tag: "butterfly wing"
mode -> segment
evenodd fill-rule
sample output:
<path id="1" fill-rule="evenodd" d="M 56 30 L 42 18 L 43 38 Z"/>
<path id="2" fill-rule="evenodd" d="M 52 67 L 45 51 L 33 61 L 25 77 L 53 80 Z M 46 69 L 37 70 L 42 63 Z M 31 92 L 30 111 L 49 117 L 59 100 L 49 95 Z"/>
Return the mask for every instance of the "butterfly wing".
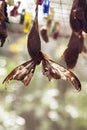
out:
<path id="1" fill-rule="evenodd" d="M 35 70 L 35 65 L 33 61 L 34 60 L 30 60 L 30 61 L 25 62 L 27 63 L 22 64 L 14 69 L 4 80 L 3 83 L 6 83 L 10 81 L 11 80 L 18 80 L 23 82 L 25 86 L 26 84 L 26 87 L 29 83 L 30 82 Z"/>
<path id="2" fill-rule="evenodd" d="M 75 75 L 75 74 L 72 73 L 72 72 L 60 65 L 51 60 L 43 60 L 42 63 L 42 70 L 44 75 L 48 77 L 49 80 L 53 79 L 52 78 L 56 79 L 60 79 L 67 80 L 71 81 L 71 82 L 74 86 L 76 89 L 80 91 L 81 89 L 81 84 L 79 80 Z"/>

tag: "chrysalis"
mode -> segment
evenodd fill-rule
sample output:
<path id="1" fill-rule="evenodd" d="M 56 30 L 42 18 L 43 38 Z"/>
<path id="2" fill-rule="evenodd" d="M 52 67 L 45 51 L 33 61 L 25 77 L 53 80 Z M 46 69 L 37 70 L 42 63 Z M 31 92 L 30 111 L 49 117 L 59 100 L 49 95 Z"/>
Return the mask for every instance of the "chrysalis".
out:
<path id="1" fill-rule="evenodd" d="M 2 1 L 0 4 L 1 4 L 0 7 L 0 39 L 1 45 L 0 46 L 2 47 L 7 37 L 7 27 L 6 22 L 10 23 L 9 22 L 7 11 L 7 5 L 5 1 Z"/>
<path id="2" fill-rule="evenodd" d="M 20 6 L 21 2 L 19 0 L 17 4 L 19 4 L 14 6 L 14 7 L 10 12 L 10 16 L 16 17 L 15 16 L 20 15 L 20 13 L 18 13 L 18 10 Z"/>
<path id="3" fill-rule="evenodd" d="M 71 27 L 74 32 L 79 32 L 83 30 L 83 31 L 87 32 L 87 4 L 86 0 L 74 0 L 73 3 L 71 10 L 70 17 L 70 23 Z"/>
<path id="4" fill-rule="evenodd" d="M 40 31 L 41 36 L 43 40 L 47 43 L 49 42 L 48 33 L 48 31 L 46 27 L 42 27 Z"/>
<path id="5" fill-rule="evenodd" d="M 82 31 L 81 33 L 77 35 L 76 33 L 72 32 L 69 42 L 67 49 L 64 51 L 63 56 L 63 57 L 66 63 L 68 69 L 73 69 L 75 66 L 77 62 L 79 54 L 80 53 L 83 51 L 84 45 L 84 39 L 82 35 Z"/>
<path id="6" fill-rule="evenodd" d="M 42 4 L 44 0 L 38 0 L 38 5 L 42 5 Z M 34 1 L 37 3 L 37 0 Z"/>

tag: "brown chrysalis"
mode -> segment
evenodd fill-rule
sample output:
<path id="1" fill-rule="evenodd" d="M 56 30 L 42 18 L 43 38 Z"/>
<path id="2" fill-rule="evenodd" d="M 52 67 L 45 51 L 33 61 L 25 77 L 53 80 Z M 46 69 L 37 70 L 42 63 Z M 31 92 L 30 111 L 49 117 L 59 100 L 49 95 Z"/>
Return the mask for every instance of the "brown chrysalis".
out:
<path id="1" fill-rule="evenodd" d="M 42 27 L 40 31 L 41 36 L 43 40 L 47 43 L 49 42 L 48 33 L 47 28 L 46 27 Z"/>
<path id="2" fill-rule="evenodd" d="M 43 1 L 44 0 L 38 0 L 38 5 L 42 5 Z M 34 1 L 37 3 L 37 0 Z"/>
<path id="3" fill-rule="evenodd" d="M 17 5 L 13 6 L 15 7 L 10 11 L 10 16 L 13 16 L 14 17 L 18 15 L 22 15 L 19 13 L 18 14 L 18 10 L 21 4 L 20 0 L 19 2 L 18 0 Z"/>
<path id="4" fill-rule="evenodd" d="M 74 32 L 79 32 L 83 30 L 83 31 L 87 33 L 87 4 L 86 0 L 74 0 L 72 6 L 70 16 L 70 23 L 71 27 Z"/>
<path id="5" fill-rule="evenodd" d="M 22 64 L 14 69 L 4 80 L 3 83 L 6 83 L 10 81 L 11 80 L 18 80 L 24 83 L 24 85 L 28 85 L 34 73 L 36 66 L 40 64 L 41 62 L 42 64 L 42 69 L 43 75 L 47 76 L 49 80 L 54 79 L 60 79 L 67 80 L 71 81 L 71 82 L 77 90 L 81 90 L 81 85 L 79 80 L 72 72 L 60 65 L 49 59 L 47 55 L 42 52 L 41 51 L 41 44 L 38 28 L 38 14 L 37 16 L 38 10 L 38 5 L 37 3 L 36 9 L 36 13 L 35 20 L 33 24 L 32 28 L 28 36 L 27 46 L 28 50 L 28 51 L 31 57 L 31 60 L 26 62 L 27 63 Z"/>
<path id="6" fill-rule="evenodd" d="M 1 44 L 0 47 L 2 47 L 5 42 L 5 41 L 7 37 L 7 27 L 5 22 L 1 22 L 0 27 L 0 40 Z"/>
<path id="7" fill-rule="evenodd" d="M 82 33 L 83 31 L 86 32 L 87 32 L 87 18 L 86 14 L 87 10 L 87 4 L 86 0 L 74 0 L 72 6 L 70 16 L 70 24 L 72 31 L 72 32 L 69 42 L 67 49 L 64 51 L 63 56 L 64 59 L 66 63 L 68 69 L 73 69 L 75 66 L 76 65 L 79 54 L 80 53 L 83 51 L 86 52 L 86 48 L 84 44 L 84 37 Z"/>
<path id="8" fill-rule="evenodd" d="M 0 35 L 1 47 L 2 47 L 7 37 L 7 27 L 6 22 L 9 22 L 7 12 L 7 5 L 5 1 L 1 1 L 0 6 Z"/>
<path id="9" fill-rule="evenodd" d="M 84 38 L 82 34 L 82 32 L 78 34 L 77 34 L 73 32 L 72 32 L 69 42 L 67 49 L 64 51 L 63 56 L 64 59 L 66 63 L 68 69 L 73 69 L 75 66 L 76 65 L 79 54 L 80 53 L 83 51 L 84 45 Z"/>

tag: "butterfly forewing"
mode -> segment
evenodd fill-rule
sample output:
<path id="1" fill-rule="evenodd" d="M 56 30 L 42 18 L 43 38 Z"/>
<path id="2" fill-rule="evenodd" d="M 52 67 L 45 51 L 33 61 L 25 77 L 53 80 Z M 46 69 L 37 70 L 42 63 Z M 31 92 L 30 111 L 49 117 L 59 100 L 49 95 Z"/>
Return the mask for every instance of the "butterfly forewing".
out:
<path id="1" fill-rule="evenodd" d="M 10 81 L 11 80 L 18 80 L 23 82 L 25 84 L 23 85 L 28 85 L 32 77 L 35 70 L 35 65 L 33 61 L 31 60 L 29 61 L 25 62 L 27 63 L 22 64 L 14 69 L 4 80 L 3 83 L 6 83 Z"/>
<path id="2" fill-rule="evenodd" d="M 50 79 L 54 78 L 55 79 L 60 79 L 67 80 L 71 81 L 71 82 L 77 90 L 81 90 L 81 85 L 79 79 L 75 76 L 76 75 L 72 73 L 72 72 L 60 65 L 51 60 L 46 60 L 48 61 L 44 60 L 42 61 L 43 73 L 43 74 L 48 77 L 48 79 L 52 80 Z"/>

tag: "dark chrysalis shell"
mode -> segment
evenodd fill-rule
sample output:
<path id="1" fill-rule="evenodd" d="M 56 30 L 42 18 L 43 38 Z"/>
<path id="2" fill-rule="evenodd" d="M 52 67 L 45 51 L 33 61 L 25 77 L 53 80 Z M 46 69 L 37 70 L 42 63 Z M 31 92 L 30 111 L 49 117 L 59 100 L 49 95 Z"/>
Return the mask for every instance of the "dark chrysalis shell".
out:
<path id="1" fill-rule="evenodd" d="M 65 61 L 67 65 L 67 68 L 70 69 L 74 68 L 77 62 L 77 60 L 80 52 L 81 53 L 83 51 L 84 45 L 84 39 L 82 35 L 83 34 L 78 35 L 72 32 L 72 33 L 68 46 L 68 48 L 64 51 L 63 56 Z"/>
<path id="2" fill-rule="evenodd" d="M 74 49 L 76 50 L 72 49 L 74 50 L 67 48 L 64 53 L 64 55 L 63 53 L 64 59 L 66 63 L 68 69 L 73 69 L 75 66 L 76 65 L 79 54 L 78 50 Z"/>
<path id="3" fill-rule="evenodd" d="M 9 22 L 7 11 L 7 3 L 4 1 L 2 1 L 0 8 L 0 20 L 6 22 L 10 23 Z"/>
<path id="4" fill-rule="evenodd" d="M 42 28 L 40 31 L 41 36 L 43 40 L 47 43 L 49 42 L 49 40 L 47 32 L 47 28 Z"/>
<path id="5" fill-rule="evenodd" d="M 87 19 L 86 21 L 87 16 L 86 12 L 87 14 L 87 5 L 86 0 L 81 0 L 83 1 L 79 0 L 74 0 L 73 3 L 71 10 L 70 17 L 70 25 L 73 31 L 75 32 L 79 32 L 83 30 L 83 31 L 87 32 L 87 21 L 86 23 Z"/>
<path id="6" fill-rule="evenodd" d="M 43 1 L 44 0 L 38 0 L 38 4 L 41 5 L 42 5 Z"/>
<path id="7" fill-rule="evenodd" d="M 1 22 L 0 27 L 0 34 L 1 46 L 2 47 L 7 37 L 7 27 L 5 22 Z"/>
<path id="8" fill-rule="evenodd" d="M 8 3 L 4 2 L 4 13 L 6 18 L 5 21 L 9 23 L 9 20 L 7 10 L 7 4 Z"/>
<path id="9" fill-rule="evenodd" d="M 9 22 L 8 18 L 7 9 L 7 3 L 4 1 L 2 1 L 0 8 L 0 39 L 1 45 L 0 46 L 2 47 L 6 39 L 7 35 L 7 27 L 6 22 Z"/>
<path id="10" fill-rule="evenodd" d="M 19 4 L 14 6 L 14 7 L 10 12 L 10 16 L 17 17 L 15 16 L 20 15 L 20 13 L 18 13 L 18 10 L 20 6 L 21 2 L 19 1 L 16 3 Z"/>
<path id="11" fill-rule="evenodd" d="M 71 37 L 68 44 L 68 48 L 72 48 L 70 49 L 74 48 L 78 49 L 78 52 L 81 53 L 83 49 L 84 45 L 84 38 L 82 34 L 82 32 L 78 33 L 79 34 L 72 32 Z"/>

